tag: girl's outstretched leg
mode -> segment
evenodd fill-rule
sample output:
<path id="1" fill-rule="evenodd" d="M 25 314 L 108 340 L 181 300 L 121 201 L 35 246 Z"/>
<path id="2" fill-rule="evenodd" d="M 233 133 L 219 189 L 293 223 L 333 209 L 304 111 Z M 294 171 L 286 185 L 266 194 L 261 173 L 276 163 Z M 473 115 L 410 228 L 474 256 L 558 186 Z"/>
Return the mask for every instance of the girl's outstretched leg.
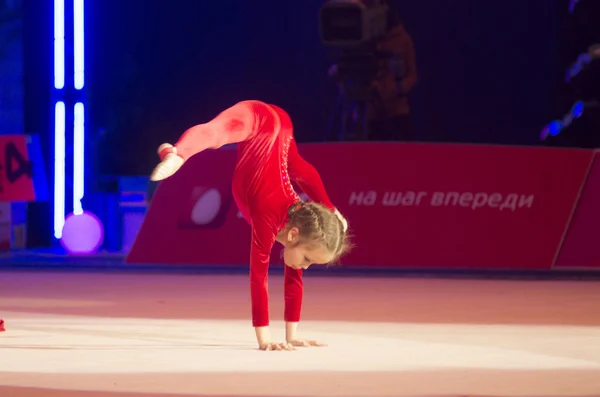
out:
<path id="1" fill-rule="evenodd" d="M 259 118 L 264 119 L 267 115 L 271 117 L 273 112 L 268 105 L 257 101 L 242 101 L 222 112 L 210 122 L 194 126 L 185 131 L 176 144 L 172 145 L 167 143 L 163 144 L 159 147 L 158 152 L 161 161 L 155 168 L 151 175 L 151 181 L 159 181 L 167 178 L 177 172 L 188 158 L 207 149 L 217 149 L 227 144 L 238 143 L 250 139 L 256 132 L 255 126 L 261 125 Z"/>

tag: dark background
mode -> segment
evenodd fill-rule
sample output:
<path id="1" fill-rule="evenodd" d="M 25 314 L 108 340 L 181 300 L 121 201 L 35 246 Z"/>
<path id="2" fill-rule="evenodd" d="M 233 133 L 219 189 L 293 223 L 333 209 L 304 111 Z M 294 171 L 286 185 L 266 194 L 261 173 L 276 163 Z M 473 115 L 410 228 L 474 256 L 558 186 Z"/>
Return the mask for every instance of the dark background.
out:
<path id="1" fill-rule="evenodd" d="M 332 60 L 319 35 L 318 12 L 324 1 L 296 1 L 265 0 L 258 2 L 223 0 L 216 1 L 182 0 L 86 0 L 86 39 L 87 167 L 89 185 L 86 193 L 116 191 L 116 178 L 123 175 L 148 175 L 157 162 L 156 148 L 163 142 L 174 142 L 186 128 L 209 120 L 225 108 L 243 99 L 257 99 L 277 104 L 292 114 L 298 142 L 323 142 L 338 89 L 326 75 Z M 397 5 L 403 23 L 414 41 L 419 80 L 410 97 L 417 141 L 539 145 L 539 130 L 553 119 L 562 118 L 577 97 L 575 91 L 562 83 L 566 67 L 594 40 L 599 40 L 597 22 L 568 18 L 568 0 L 397 0 Z M 25 133 L 39 133 L 47 153 L 47 170 L 52 170 L 52 90 L 53 2 L 49 0 L 23 0 Z M 49 203 L 30 207 L 30 218 L 50 219 Z M 30 236 L 31 245 L 47 243 L 34 236 L 51 236 L 51 231 L 32 226 Z M 581 139 L 574 133 L 561 134 L 562 145 L 581 146 Z M 578 7 L 599 7 L 600 1 L 582 1 Z M 579 137 L 589 135 L 585 126 Z"/>
<path id="2" fill-rule="evenodd" d="M 173 141 L 188 127 L 208 120 L 225 108 L 243 99 L 258 99 L 278 104 L 289 111 L 294 121 L 299 141 L 319 141 L 323 139 L 337 90 L 325 75 L 330 62 L 327 49 L 320 44 L 317 15 L 323 1 L 296 2 L 265 0 L 260 2 L 176 0 L 172 2 L 153 0 L 88 0 L 86 27 L 86 71 L 90 134 L 94 139 L 100 174 L 147 174 L 156 163 L 155 148 L 164 141 Z M 402 1 L 397 2 L 403 22 L 414 39 L 419 80 L 411 97 L 417 140 L 517 144 L 537 144 L 540 128 L 554 117 L 557 82 L 564 70 L 559 55 L 559 34 L 566 7 L 564 0 L 514 0 L 502 1 L 448 0 Z M 26 0 L 25 4 L 26 131 L 47 132 L 49 107 L 44 100 L 50 86 L 52 1 Z"/>

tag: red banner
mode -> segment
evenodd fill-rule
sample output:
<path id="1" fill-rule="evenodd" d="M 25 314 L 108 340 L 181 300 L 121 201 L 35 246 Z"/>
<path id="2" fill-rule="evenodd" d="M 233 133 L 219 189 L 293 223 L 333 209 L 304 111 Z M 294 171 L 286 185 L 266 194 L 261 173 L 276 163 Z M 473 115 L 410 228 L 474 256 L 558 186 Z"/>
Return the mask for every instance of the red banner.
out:
<path id="1" fill-rule="evenodd" d="M 598 243 L 600 224 L 600 152 L 597 152 L 594 157 L 593 165 L 591 166 L 583 189 L 577 203 L 577 208 L 575 211 L 559 255 L 556 263 L 556 267 L 582 268 L 591 268 L 600 269 L 600 246 Z"/>
<path id="2" fill-rule="evenodd" d="M 347 266 L 376 266 L 546 269 L 552 266 L 593 155 L 590 151 L 569 149 L 467 145 L 381 143 L 301 144 L 300 153 L 319 170 L 332 200 L 349 220 L 357 248 L 342 261 Z M 231 179 L 237 154 L 235 150 L 206 151 L 194 157 L 175 175 L 159 186 L 127 261 L 137 263 L 241 264 L 248 262 L 250 227 L 240 217 L 231 196 Z M 280 262 L 277 249 L 271 257 Z"/>
<path id="3" fill-rule="evenodd" d="M 28 144 L 27 140 L 31 137 L 24 135 L 0 135 L 0 202 L 35 201 L 35 191 L 33 179 L 33 167 L 28 155 Z"/>

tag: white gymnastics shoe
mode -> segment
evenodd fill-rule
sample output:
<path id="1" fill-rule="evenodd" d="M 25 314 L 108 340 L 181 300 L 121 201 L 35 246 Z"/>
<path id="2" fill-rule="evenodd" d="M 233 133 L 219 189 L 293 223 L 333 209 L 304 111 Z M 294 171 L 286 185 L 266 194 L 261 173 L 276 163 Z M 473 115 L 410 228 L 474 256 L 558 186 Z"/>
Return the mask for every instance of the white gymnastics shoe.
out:
<path id="1" fill-rule="evenodd" d="M 156 166 L 151 175 L 150 178 L 151 181 L 159 181 L 168 178 L 180 169 L 184 162 L 183 158 L 177 155 L 177 149 L 170 144 L 161 144 L 158 150 L 159 155 L 162 159 L 160 163 Z"/>

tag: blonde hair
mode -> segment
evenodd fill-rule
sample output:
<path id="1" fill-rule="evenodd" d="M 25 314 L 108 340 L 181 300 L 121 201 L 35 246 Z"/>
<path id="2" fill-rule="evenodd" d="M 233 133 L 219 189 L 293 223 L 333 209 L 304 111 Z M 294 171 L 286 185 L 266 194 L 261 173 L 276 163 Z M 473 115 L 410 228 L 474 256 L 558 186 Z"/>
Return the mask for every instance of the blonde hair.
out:
<path id="1" fill-rule="evenodd" d="M 311 244 L 323 244 L 329 252 L 335 255 L 332 263 L 337 261 L 342 256 L 350 251 L 352 247 L 350 241 L 350 237 L 342 222 L 334 212 L 326 207 L 320 204 L 312 202 L 298 202 L 291 206 L 288 212 L 289 218 L 286 229 L 288 230 L 294 227 L 298 228 L 301 239 Z"/>

